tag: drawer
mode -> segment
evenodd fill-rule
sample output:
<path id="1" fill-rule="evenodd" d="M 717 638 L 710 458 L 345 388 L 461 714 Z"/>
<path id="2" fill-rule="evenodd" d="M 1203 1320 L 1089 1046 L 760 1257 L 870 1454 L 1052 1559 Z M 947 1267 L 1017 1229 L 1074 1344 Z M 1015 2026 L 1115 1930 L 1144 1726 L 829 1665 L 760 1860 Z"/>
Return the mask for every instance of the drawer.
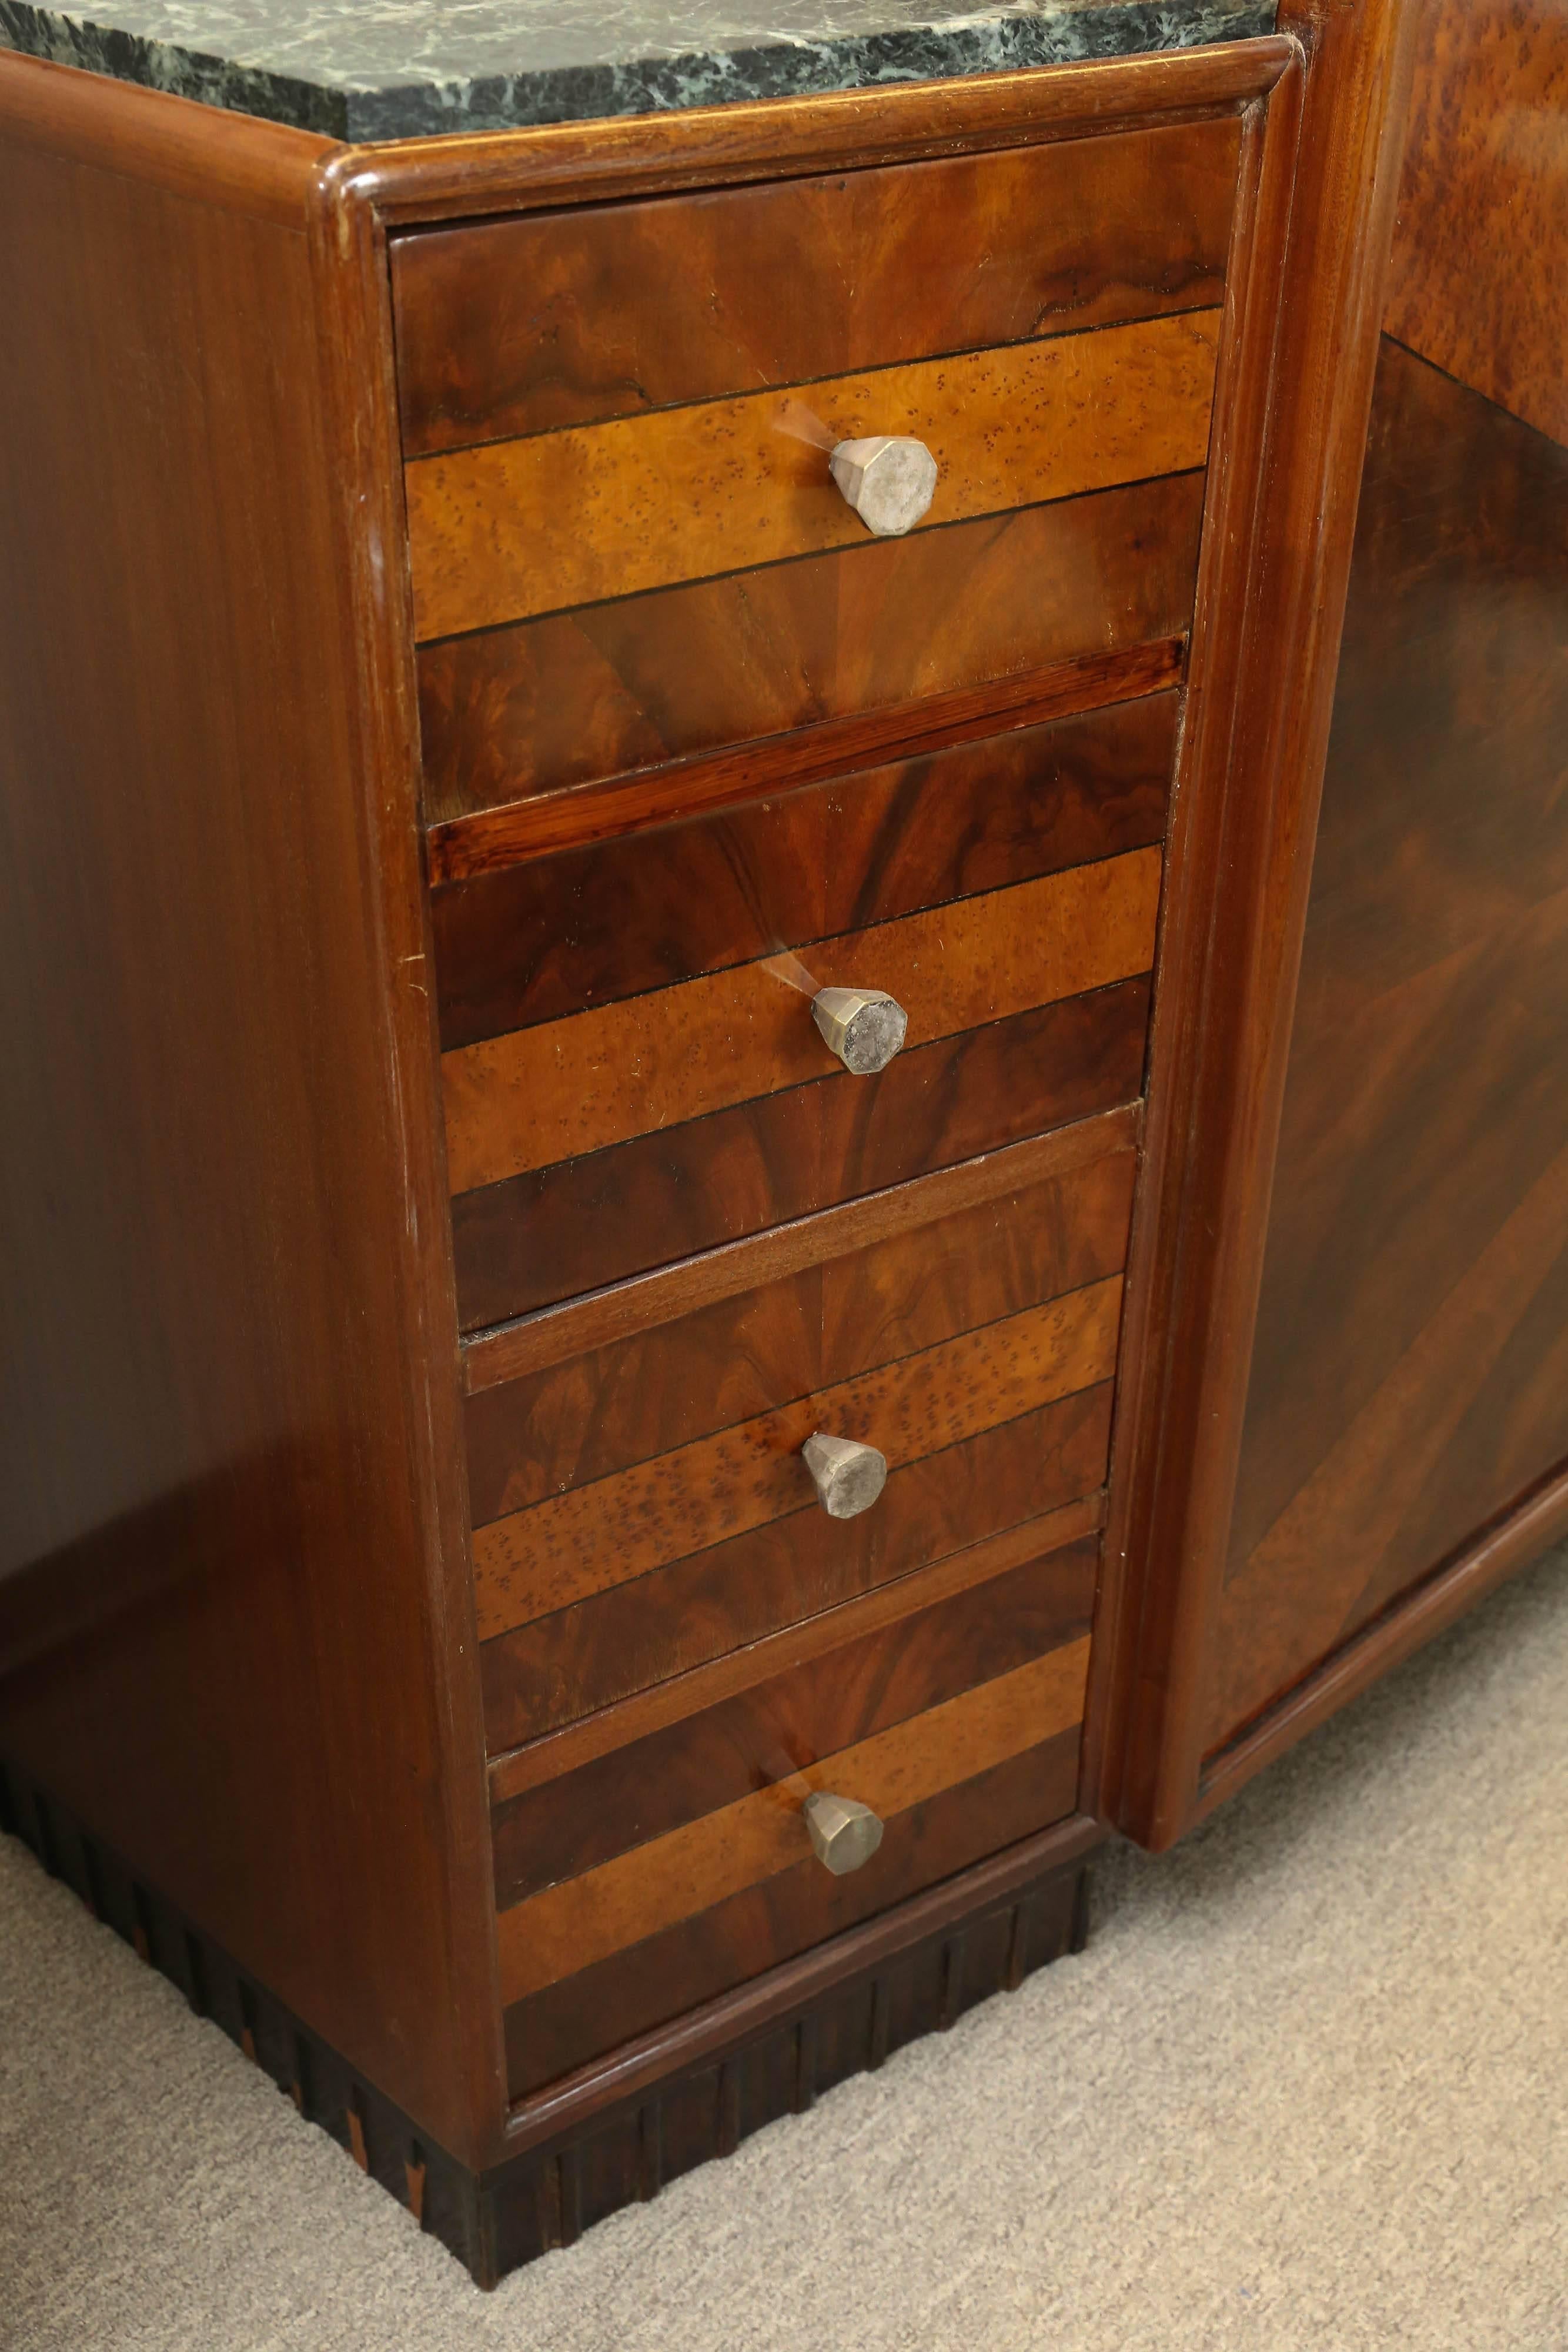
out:
<path id="1" fill-rule="evenodd" d="M 936 489 L 919 532 L 1203 466 L 1206 457 L 1220 312 L 1212 309 L 810 383 L 783 403 L 772 391 L 411 461 L 405 478 L 416 638 L 423 642 L 840 548 L 863 547 L 867 529 L 837 488 L 826 458 L 837 443 L 878 435 L 918 436 L 936 460 Z"/>
<path id="2" fill-rule="evenodd" d="M 1099 1542 L 1081 1510 L 1073 1542 L 1047 1522 L 946 1562 L 894 1617 L 852 1605 L 797 1634 L 748 1652 L 734 1672 L 706 1675 L 503 1761 L 491 1773 L 500 1973 L 517 2091 L 530 2087 L 1073 1810 Z M 813 1790 L 867 1804 L 883 1823 L 881 1845 L 859 1868 L 836 1877 L 814 1853 L 802 1804 Z"/>
<path id="3" fill-rule="evenodd" d="M 1135 1152 L 1133 1116 L 1124 1113 L 912 1188 L 868 1212 L 846 1209 L 698 1270 L 710 1296 L 691 1304 L 691 1268 L 660 1279 L 635 1306 L 642 1328 L 593 1347 L 572 1344 L 610 1309 L 591 1302 L 472 1349 L 465 1414 L 476 1591 L 488 1743 L 494 1753 L 895 1580 L 1100 1488 L 1104 1472 Z M 878 1449 L 889 1464 L 885 1486 L 869 1508 L 839 1519 L 821 1506 L 800 1449 L 820 1430 Z"/>
<path id="4" fill-rule="evenodd" d="M 1239 141 L 1234 118 L 1004 151 L 426 230 L 393 237 L 391 254 L 403 449 L 416 457 L 1061 331 L 1213 306 L 1222 298 Z"/>
<path id="5" fill-rule="evenodd" d="M 443 1075 L 460 1313 L 469 1330 L 1133 1099 L 1140 1091 L 1176 698 L 1161 695 L 444 887 L 433 897 Z M 888 990 L 910 1016 L 904 1048 L 882 1073 L 854 1076 L 832 1057 L 811 1016 L 812 991 L 831 984 Z"/>
<path id="6" fill-rule="evenodd" d="M 404 236 L 392 248 L 428 818 L 434 824 L 809 726 L 982 689 L 1061 664 L 1177 638 L 1188 625 L 1238 151 L 1229 120 Z M 940 469 L 931 511 L 908 540 L 873 541 L 832 485 L 826 453 L 840 437 L 911 433 L 929 445 Z"/>

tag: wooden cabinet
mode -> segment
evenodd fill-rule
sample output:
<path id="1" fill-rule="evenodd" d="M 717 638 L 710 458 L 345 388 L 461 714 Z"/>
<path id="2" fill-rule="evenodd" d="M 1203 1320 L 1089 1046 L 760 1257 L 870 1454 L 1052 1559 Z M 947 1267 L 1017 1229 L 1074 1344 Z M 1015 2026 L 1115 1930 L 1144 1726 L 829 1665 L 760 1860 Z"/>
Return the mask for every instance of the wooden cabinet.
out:
<path id="1" fill-rule="evenodd" d="M 1153 1479 L 1132 1554 L 1142 1614 L 1123 1623 L 1126 1705 L 1112 1811 L 1134 1835 L 1165 1843 L 1568 1527 L 1568 1423 L 1563 1388 L 1568 1184 L 1563 1087 L 1563 721 L 1568 701 L 1562 256 L 1568 244 L 1568 145 L 1556 124 L 1565 83 L 1563 9 L 1412 2 L 1400 30 L 1413 70 L 1389 274 L 1375 289 L 1382 337 L 1370 430 L 1341 501 L 1344 520 L 1360 502 L 1321 805 L 1309 794 L 1275 886 L 1285 944 L 1281 985 L 1259 1033 L 1251 1131 L 1228 1178 L 1236 1245 L 1201 1299 L 1211 1343 L 1194 1392 L 1205 1433 L 1193 1475 Z M 1139 1437 L 1170 1461 L 1189 1382 L 1174 1359 Z"/>
<path id="2" fill-rule="evenodd" d="M 1171 1385 L 1229 1236 L 1211 1179 L 1247 1127 L 1257 1008 L 1279 1003 L 1281 929 L 1266 869 L 1315 782 L 1349 534 L 1314 522 L 1365 418 L 1376 321 L 1347 299 L 1386 227 L 1399 51 L 1388 6 L 1213 50 L 623 124 L 352 149 L 25 61 L 0 60 L 5 303 L 40 324 L 5 371 L 0 446 L 30 593 L 5 650 L 6 819 L 28 903 L 0 948 L 19 1022 L 6 1197 L 18 1262 L 5 1595 L 6 1799 L 25 1833 L 487 2280 L 1082 1939 L 1083 1863 L 1134 1781 L 1144 1574 L 1170 1503 Z M 919 441 L 936 489 L 906 530 L 871 531 L 830 463 L 846 440 Z M 837 1058 L 826 990 L 876 998 L 876 1052 Z M 859 1485 L 824 1501 L 821 1439 L 852 1446 Z M 825 1852 L 824 1796 L 861 1807 L 854 1843 Z"/>

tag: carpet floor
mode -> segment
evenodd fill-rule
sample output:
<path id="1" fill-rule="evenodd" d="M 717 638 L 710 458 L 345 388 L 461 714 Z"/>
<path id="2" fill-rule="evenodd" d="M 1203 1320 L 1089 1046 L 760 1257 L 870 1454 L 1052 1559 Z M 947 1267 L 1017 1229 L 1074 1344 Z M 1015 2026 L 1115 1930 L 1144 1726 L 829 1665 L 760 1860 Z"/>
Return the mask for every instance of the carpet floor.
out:
<path id="1" fill-rule="evenodd" d="M 486 2295 L 232 2048 L 13 1843 L 0 1839 L 0 2336 L 7 2352 L 1041 2352 L 1568 2351 L 1568 1553 L 1547 1559 L 1271 1769 L 1173 1853 L 1157 1861 L 1118 1847 L 1101 1868 L 1091 1947 L 826 2099 Z"/>

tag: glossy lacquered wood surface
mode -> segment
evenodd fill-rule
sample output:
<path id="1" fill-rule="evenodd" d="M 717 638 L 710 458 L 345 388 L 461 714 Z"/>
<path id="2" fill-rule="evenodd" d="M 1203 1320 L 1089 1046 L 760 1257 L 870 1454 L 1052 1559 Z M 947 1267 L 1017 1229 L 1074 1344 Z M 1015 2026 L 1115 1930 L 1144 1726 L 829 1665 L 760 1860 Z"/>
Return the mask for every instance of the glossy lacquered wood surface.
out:
<path id="1" fill-rule="evenodd" d="M 1214 303 L 1223 281 L 1239 133 L 1234 118 L 1071 142 L 478 225 L 400 236 L 391 246 L 404 446 L 413 456 L 974 348 Z M 789 302 L 776 292 L 787 266 Z"/>
<path id="2" fill-rule="evenodd" d="M 1118 707 L 946 750 L 552 857 L 535 858 L 434 891 L 432 911 L 442 1044 L 449 1049 L 750 961 L 1009 884 L 1157 843 L 1163 838 L 1177 706 L 1169 691 Z"/>
<path id="3" fill-rule="evenodd" d="M 1568 442 L 1568 9 L 1562 0 L 1419 0 L 1416 76 L 1385 326 L 1387 331 L 1426 359 L 1560 442 Z"/>
<path id="4" fill-rule="evenodd" d="M 364 488 L 320 373 L 319 285 L 306 232 L 322 142 L 10 55 L 0 57 L 0 512 L 9 583 L 0 642 L 0 825 L 7 877 L 0 952 L 6 1003 L 0 1173 L 7 1271 L 0 1288 L 0 1706 L 5 1748 L 310 2027 L 465 2159 L 494 2136 L 500 2094 L 476 1688 L 443 1644 L 462 1563 L 439 1539 L 457 1428 L 451 1380 L 426 1377 L 425 1273 L 409 1210 L 435 1167 L 428 1051 L 410 1065 L 382 956 L 420 912 L 408 766 L 393 786 L 360 733 L 369 647 L 349 606 L 338 506 Z M 382 788 L 402 794 L 390 840 L 374 821 Z M 340 286 L 329 308 L 347 334 L 354 303 Z"/>
<path id="5" fill-rule="evenodd" d="M 653 1679 L 700 1662 L 1098 1488 L 1104 1470 L 1105 1388 L 1114 1364 L 1117 1272 L 1124 1259 L 1135 1157 L 1125 1150 L 819 1263 L 469 1399 L 476 1571 L 490 1743 L 495 1753 Z M 879 1444 L 893 1471 L 873 1510 L 847 1523 L 824 1517 L 798 1455 L 817 1426 Z"/>
<path id="6" fill-rule="evenodd" d="M 493 1738 L 498 1743 L 533 1739 L 577 1718 L 584 1708 L 606 1707 L 667 1678 L 733 1655 L 739 1646 L 946 1561 L 978 1543 L 1012 1538 L 1023 1523 L 1097 1494 L 1106 1478 L 1113 1385 L 1108 1378 L 974 1437 L 893 1469 L 874 1510 L 850 1521 L 801 1522 L 794 1514 L 541 1617 L 485 1643 L 480 1657 Z"/>
<path id="7" fill-rule="evenodd" d="M 515 440 L 411 462 L 405 478 L 416 635 L 423 641 L 864 541 L 867 528 L 843 499 L 827 467 L 832 446 L 868 435 L 913 435 L 927 446 L 938 467 L 936 493 L 920 530 L 1201 466 L 1206 457 L 1219 311 L 1208 310 L 813 383 L 784 397 L 771 392 Z"/>
<path id="8" fill-rule="evenodd" d="M 1385 344 L 1369 448 L 1303 961 L 1236 1514 L 1208 1708 L 1215 1745 L 1494 1520 L 1568 1456 L 1568 452 L 1389 341 Z"/>
<path id="9" fill-rule="evenodd" d="M 1104 1715 L 1092 1710 L 1086 1778 L 1116 1823 L 1150 1844 L 1168 1844 L 1200 1804 L 1207 1651 L 1227 1550 L 1310 866 L 1403 137 L 1414 21 L 1398 0 L 1367 0 L 1353 10 L 1314 0 L 1285 0 L 1279 25 L 1301 41 L 1301 74 L 1282 79 L 1270 100 L 1242 231 L 1248 252 L 1231 269 L 1240 315 L 1216 395 L 1216 436 L 1168 858 L 1159 1006 L 1151 1044 L 1146 1209 L 1134 1232 L 1116 1471 L 1107 1528 L 1107 1598 L 1097 1650 L 1107 1675 Z M 1261 281 L 1278 290 L 1278 308 L 1258 305 Z"/>
<path id="10" fill-rule="evenodd" d="M 450 1185 L 456 1195 L 708 1117 L 718 1110 L 828 1076 L 833 1059 L 810 1014 L 813 997 L 823 987 L 877 988 L 894 994 L 909 1017 L 907 1050 L 1132 978 L 1152 967 L 1161 868 L 1159 849 L 1149 846 L 894 919 L 841 937 L 800 942 L 800 955 L 783 953 L 448 1051 L 442 1066 Z M 859 1086 L 862 1076 L 841 1071 L 841 1082 Z"/>
<path id="11" fill-rule="evenodd" d="M 706 1676 L 692 1676 L 691 1712 L 495 1806 L 497 1906 L 502 1909 L 750 1794 L 757 1789 L 1089 1634 L 1098 1557 L 1095 1536 L 919 1605 L 913 1593 L 904 1614 L 843 1637 L 799 1664 L 755 1674 L 747 1685 L 707 1706 L 696 1706 Z"/>
<path id="12" fill-rule="evenodd" d="M 719 775 L 716 792 L 731 801 L 794 779 L 790 759 L 811 755 L 810 740 L 791 752 L 772 739 L 820 728 L 833 746 L 810 770 L 818 777 L 879 755 L 877 734 L 845 741 L 843 723 L 880 715 L 905 739 L 956 719 L 972 733 L 984 723 L 987 693 L 1016 698 L 1062 663 L 1124 654 L 1183 634 L 1190 622 L 1202 499 L 1202 478 L 1187 474 L 887 541 L 869 539 L 836 551 L 421 648 L 420 698 L 427 818 L 434 824 L 707 755 L 756 738 L 740 777 Z M 558 822 L 591 834 L 606 827 L 603 798 L 563 808 Z M 704 782 L 684 772 L 670 781 L 679 807 L 692 808 Z M 1084 678 L 1082 706 L 1117 698 Z M 648 778 L 636 821 L 674 811 L 647 806 Z M 1169 676 L 1121 688 L 1132 696 Z M 538 819 L 521 841 L 538 842 Z"/>
<path id="13" fill-rule="evenodd" d="M 1140 977 L 904 1052 L 878 1076 L 852 1079 L 841 1072 L 590 1156 L 467 1193 L 451 1203 L 462 1327 L 469 1331 L 913 1179 L 1136 1099 L 1142 1089 L 1150 984 Z"/>
<path id="14" fill-rule="evenodd" d="M 792 1771 L 787 1784 L 765 1786 L 500 1912 L 497 1923 L 503 1997 L 517 2001 L 705 1912 L 813 1858 L 800 1808 L 804 1793 L 817 1788 L 858 1795 L 883 1817 L 895 1853 L 901 1844 L 899 1816 L 1074 1727 L 1082 1719 L 1088 1644 L 1082 1638 Z"/>
<path id="15" fill-rule="evenodd" d="M 474 1565 L 481 1635 L 497 1633 L 781 1518 L 819 1510 L 799 1450 L 818 1428 L 877 1447 L 893 1465 L 911 1464 L 1110 1377 L 1114 1362 L 1121 1283 L 1109 1276 L 1058 1300 L 1022 1309 L 983 1329 L 964 1331 L 858 1376 L 833 1382 L 727 1428 L 488 1523 L 475 1533 Z M 815 1517 L 794 1530 L 798 1545 L 809 1549 L 818 1530 Z"/>
<path id="16" fill-rule="evenodd" d="M 916 1802 L 894 1818 L 876 1854 L 860 1871 L 835 1879 L 812 1857 L 790 1864 L 513 2004 L 505 2014 L 509 2079 L 519 2103 L 558 2083 L 607 2053 L 612 2018 L 640 2036 L 727 1993 L 741 1997 L 752 1982 L 838 1937 L 857 1926 L 899 1910 L 991 1858 L 1005 1868 L 1009 1852 L 1057 1822 L 1070 1837 L 1079 1777 L 1080 1730 L 1076 1724 Z"/>
<path id="17" fill-rule="evenodd" d="M 815 1261 L 770 1281 L 763 1252 L 753 1253 L 754 1279 L 728 1297 L 467 1398 L 469 1493 L 476 1526 L 674 1447 L 800 1393 L 1104 1277 L 1124 1264 L 1136 1155 L 1125 1150 L 1055 1176 L 999 1189 L 992 1196 L 841 1254 L 834 1216 L 811 1221 L 821 1236 Z"/>

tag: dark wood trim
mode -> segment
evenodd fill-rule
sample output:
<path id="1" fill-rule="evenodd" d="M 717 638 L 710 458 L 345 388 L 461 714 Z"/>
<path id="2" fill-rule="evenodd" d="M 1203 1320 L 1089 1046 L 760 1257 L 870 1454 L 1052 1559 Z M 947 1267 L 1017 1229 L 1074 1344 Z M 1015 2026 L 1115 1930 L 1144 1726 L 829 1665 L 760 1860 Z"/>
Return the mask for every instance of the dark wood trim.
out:
<path id="1" fill-rule="evenodd" d="M 1291 43 L 1272 37 L 1184 50 L 835 94 L 798 101 L 751 101 L 656 116 L 343 149 L 330 168 L 339 180 L 355 182 L 386 224 L 411 225 L 689 187 L 724 184 L 1119 130 L 1227 111 L 1271 89 L 1291 61 Z"/>
<path id="2" fill-rule="evenodd" d="M 748 2038 L 792 2011 L 802 2011 L 852 1976 L 884 1966 L 896 1956 L 1012 1896 L 1030 1881 L 1082 1861 L 1104 1839 L 1103 1827 L 1084 1815 L 1075 1815 L 691 2013 L 673 2026 L 661 2028 L 517 2104 L 507 2128 L 507 2147 L 514 2151 L 535 2147 L 557 2134 L 578 2128 L 615 2103 Z"/>
<path id="3" fill-rule="evenodd" d="M 1568 1467 L 1548 1476 L 1507 1516 L 1388 1608 L 1358 1636 L 1336 1652 L 1239 1736 L 1205 1760 L 1193 1817 L 1200 1820 L 1283 1751 L 1459 1618 L 1509 1576 L 1521 1569 L 1568 1532 Z"/>
<path id="4" fill-rule="evenodd" d="M 627 2203 L 649 2200 L 669 2179 L 735 2149 L 739 2140 L 784 2113 L 801 2111 L 850 2074 L 878 2067 L 892 2051 L 956 2017 L 1087 1941 L 1089 1858 L 1103 1834 L 1085 1819 L 1063 1823 L 746 1988 L 531 2098 L 515 2112 L 507 2158 L 486 2168 L 460 2163 L 221 1948 L 16 1768 L 0 1761 L 0 1821 L 107 1926 L 165 1976 L 361 2168 L 408 2208 L 420 2230 L 439 2239 L 483 2289 Z"/>
<path id="5" fill-rule="evenodd" d="M 1180 683 L 1186 639 L 1177 635 L 1124 650 L 1082 656 L 1048 668 L 845 719 L 825 720 L 719 752 L 501 804 L 435 824 L 426 835 L 432 885 L 459 881 L 562 849 L 603 841 L 637 830 L 960 743 L 977 734 L 1024 729 L 1160 692 Z"/>
<path id="6" fill-rule="evenodd" d="M 1130 1104 L 984 1156 L 742 1239 L 476 1335 L 463 1343 L 465 1391 L 471 1396 L 589 1350 L 617 1341 L 824 1261 L 914 1230 L 1020 1186 L 1030 1185 L 1138 1145 L 1142 1105 Z"/>
<path id="7" fill-rule="evenodd" d="M 1383 0 L 1350 11 L 1323 0 L 1286 0 L 1280 23 L 1301 46 L 1300 142 L 1268 136 L 1249 280 L 1262 265 L 1285 286 L 1282 311 L 1249 302 L 1235 377 L 1221 386 L 1193 648 L 1189 721 L 1175 801 L 1162 986 L 1152 1038 L 1147 1187 L 1133 1239 L 1126 1370 L 1121 1401 L 1106 1563 L 1117 1591 L 1104 1706 L 1104 1806 L 1116 1824 L 1152 1847 L 1166 1846 L 1195 1816 L 1205 1661 L 1233 1497 L 1272 1168 L 1399 167 L 1416 10 Z M 1274 100 L 1282 131 L 1295 100 L 1289 83 Z"/>

